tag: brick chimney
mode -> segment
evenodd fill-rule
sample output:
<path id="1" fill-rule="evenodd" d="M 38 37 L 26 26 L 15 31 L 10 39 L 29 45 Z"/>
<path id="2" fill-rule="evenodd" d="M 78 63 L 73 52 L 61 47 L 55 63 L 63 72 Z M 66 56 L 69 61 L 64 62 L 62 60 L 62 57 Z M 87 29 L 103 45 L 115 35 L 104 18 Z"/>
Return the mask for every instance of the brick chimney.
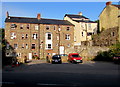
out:
<path id="1" fill-rule="evenodd" d="M 37 19 L 40 20 L 41 18 L 41 14 L 37 14 Z"/>
<path id="2" fill-rule="evenodd" d="M 82 16 L 82 12 L 77 13 L 81 16 Z"/>
<path id="3" fill-rule="evenodd" d="M 6 18 L 9 18 L 9 14 L 7 10 L 6 14 Z"/>
<path id="4" fill-rule="evenodd" d="M 106 6 L 109 5 L 113 4 L 112 3 L 111 1 L 107 2 L 106 1 Z"/>

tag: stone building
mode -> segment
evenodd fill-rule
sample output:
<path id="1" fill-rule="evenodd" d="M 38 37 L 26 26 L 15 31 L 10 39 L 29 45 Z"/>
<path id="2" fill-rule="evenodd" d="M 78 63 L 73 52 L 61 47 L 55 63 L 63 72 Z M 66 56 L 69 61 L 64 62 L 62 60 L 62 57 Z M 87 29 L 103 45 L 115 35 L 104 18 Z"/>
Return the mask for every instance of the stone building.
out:
<path id="1" fill-rule="evenodd" d="M 70 22 L 75 25 L 74 34 L 74 44 L 75 46 L 86 45 L 86 42 L 89 42 L 89 46 L 90 44 L 92 39 L 91 36 L 97 33 L 97 23 L 92 21 L 88 18 L 82 15 L 82 12 L 80 12 L 80 13 L 76 15 L 74 14 L 65 14 L 64 19 L 64 20 L 68 20 Z"/>
<path id="2" fill-rule="evenodd" d="M 120 5 L 111 4 L 113 3 L 111 2 L 107 2 L 105 7 L 101 13 L 99 17 L 100 23 L 100 28 L 101 34 L 100 34 L 97 36 L 95 36 L 93 41 L 94 45 L 103 46 L 109 46 L 114 44 L 118 42 L 120 34 L 119 31 L 119 24 L 120 26 L 119 22 L 118 18 L 119 19 L 118 15 L 119 17 Z"/>
<path id="3" fill-rule="evenodd" d="M 100 24 L 100 31 L 109 29 L 110 28 L 118 27 L 118 19 L 120 7 L 120 5 L 111 4 L 113 3 L 111 2 L 106 2 L 106 6 L 105 7 L 99 16 Z"/>
<path id="4" fill-rule="evenodd" d="M 19 61 L 22 62 L 23 62 L 25 58 L 29 59 L 30 60 L 34 58 L 32 57 L 37 57 L 41 59 L 44 58 L 46 58 L 47 55 L 49 55 L 51 56 L 55 54 L 64 54 L 66 49 L 72 47 L 74 44 L 74 25 L 69 22 L 65 20 L 49 19 L 41 18 L 41 16 L 39 13 L 36 18 L 22 17 L 17 17 L 9 16 L 9 14 L 7 11 L 7 17 L 5 20 L 5 38 L 7 41 L 6 45 L 6 49 L 8 50 L 10 49 L 9 46 L 11 46 L 15 49 L 13 50 L 16 52 L 11 54 L 7 51 L 6 55 L 8 56 L 13 55 L 11 56 L 16 56 Z"/>

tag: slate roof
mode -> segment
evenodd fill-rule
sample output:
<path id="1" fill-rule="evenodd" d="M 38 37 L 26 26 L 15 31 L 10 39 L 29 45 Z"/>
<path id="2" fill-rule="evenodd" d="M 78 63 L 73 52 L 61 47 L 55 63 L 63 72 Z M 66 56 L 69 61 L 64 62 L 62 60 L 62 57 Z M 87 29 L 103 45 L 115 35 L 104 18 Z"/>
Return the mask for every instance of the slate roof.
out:
<path id="1" fill-rule="evenodd" d="M 90 19 L 86 17 L 82 15 L 83 16 L 79 15 L 69 14 L 65 14 L 65 16 L 67 16 L 71 18 L 79 18 Z"/>
<path id="2" fill-rule="evenodd" d="M 91 23 L 96 23 L 96 22 L 88 20 L 74 20 L 72 21 L 80 22 Z"/>
<path id="3" fill-rule="evenodd" d="M 90 21 L 89 18 L 86 17 L 82 15 L 78 15 L 70 14 L 66 14 L 64 17 L 68 16 L 70 18 L 74 21 L 79 22 L 81 22 L 91 23 L 95 23 L 97 22 Z M 72 18 L 83 19 L 81 18 L 86 19 L 88 20 L 76 20 L 72 19 Z"/>
<path id="4" fill-rule="evenodd" d="M 50 24 L 63 25 L 73 25 L 73 24 L 65 20 L 49 19 L 42 18 L 39 20 L 36 18 L 20 17 L 14 17 L 10 16 L 10 19 L 6 18 L 5 21 L 6 22 L 10 22 L 23 23 L 27 23 L 40 24 Z"/>
<path id="5" fill-rule="evenodd" d="M 120 5 L 116 5 L 112 4 L 114 6 L 118 8 L 119 9 L 120 9 Z"/>

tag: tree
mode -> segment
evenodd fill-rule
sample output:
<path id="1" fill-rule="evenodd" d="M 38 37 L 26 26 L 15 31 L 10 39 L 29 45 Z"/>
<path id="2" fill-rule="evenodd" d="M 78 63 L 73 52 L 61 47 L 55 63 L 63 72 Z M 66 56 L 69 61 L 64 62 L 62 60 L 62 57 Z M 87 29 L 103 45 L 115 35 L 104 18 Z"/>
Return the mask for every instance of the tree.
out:
<path id="1" fill-rule="evenodd" d="M 99 24 L 99 20 L 94 21 L 97 23 L 97 32 L 99 35 L 100 31 Z"/>

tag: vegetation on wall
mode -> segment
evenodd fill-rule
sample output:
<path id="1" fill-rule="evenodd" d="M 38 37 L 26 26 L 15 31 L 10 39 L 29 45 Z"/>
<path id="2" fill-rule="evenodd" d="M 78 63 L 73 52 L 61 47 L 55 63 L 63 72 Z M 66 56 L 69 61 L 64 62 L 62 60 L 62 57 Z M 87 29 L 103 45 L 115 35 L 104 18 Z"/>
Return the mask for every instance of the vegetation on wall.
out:
<path id="1" fill-rule="evenodd" d="M 113 57 L 116 56 L 118 56 L 120 53 L 120 42 L 117 43 L 109 47 L 111 49 L 109 51 L 99 52 L 98 51 L 98 55 L 92 60 L 97 61 L 113 61 Z"/>

